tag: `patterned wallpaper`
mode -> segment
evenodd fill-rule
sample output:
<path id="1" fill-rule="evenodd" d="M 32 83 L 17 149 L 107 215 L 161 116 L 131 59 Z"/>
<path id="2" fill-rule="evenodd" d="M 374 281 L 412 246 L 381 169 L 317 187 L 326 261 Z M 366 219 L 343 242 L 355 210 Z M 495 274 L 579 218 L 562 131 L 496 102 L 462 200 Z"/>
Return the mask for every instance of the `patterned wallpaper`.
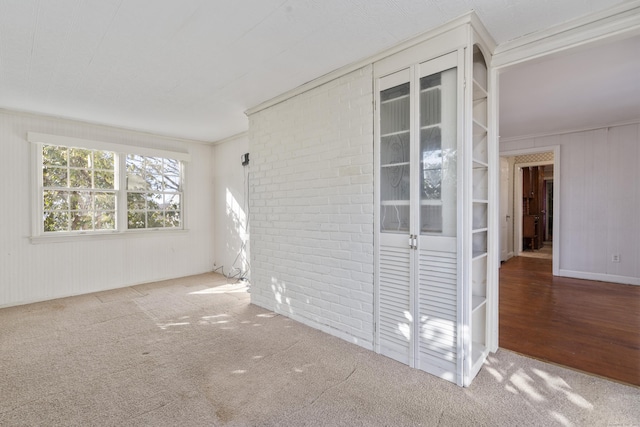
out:
<path id="1" fill-rule="evenodd" d="M 543 153 L 536 153 L 524 155 L 516 156 L 515 159 L 515 163 L 532 163 L 539 162 L 554 161 L 554 152 L 545 152 Z"/>

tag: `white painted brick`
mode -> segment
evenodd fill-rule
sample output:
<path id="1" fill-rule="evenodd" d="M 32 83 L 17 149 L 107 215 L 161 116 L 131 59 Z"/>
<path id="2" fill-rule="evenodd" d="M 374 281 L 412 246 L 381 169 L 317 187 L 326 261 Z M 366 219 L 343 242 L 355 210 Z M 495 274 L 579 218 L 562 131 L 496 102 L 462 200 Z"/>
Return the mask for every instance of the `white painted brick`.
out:
<path id="1" fill-rule="evenodd" d="M 372 66 L 370 65 L 323 85 L 249 116 L 249 136 L 252 161 L 250 186 L 252 265 L 252 302 L 288 315 L 305 323 L 369 348 L 373 346 L 373 151 Z"/>

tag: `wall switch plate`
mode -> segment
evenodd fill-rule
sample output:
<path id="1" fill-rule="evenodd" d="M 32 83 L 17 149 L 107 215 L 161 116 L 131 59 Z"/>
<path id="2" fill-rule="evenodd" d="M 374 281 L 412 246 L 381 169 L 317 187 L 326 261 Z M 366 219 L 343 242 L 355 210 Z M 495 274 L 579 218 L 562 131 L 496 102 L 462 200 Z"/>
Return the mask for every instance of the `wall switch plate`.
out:
<path id="1" fill-rule="evenodd" d="M 619 263 L 620 261 L 620 255 L 618 254 L 613 254 L 612 257 L 612 262 L 615 263 Z"/>

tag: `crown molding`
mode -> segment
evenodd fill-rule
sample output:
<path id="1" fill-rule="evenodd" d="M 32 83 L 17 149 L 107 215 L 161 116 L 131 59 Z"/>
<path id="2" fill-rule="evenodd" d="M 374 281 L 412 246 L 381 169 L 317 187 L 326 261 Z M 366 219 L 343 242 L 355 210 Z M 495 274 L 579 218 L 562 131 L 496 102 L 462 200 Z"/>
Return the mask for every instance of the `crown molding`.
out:
<path id="1" fill-rule="evenodd" d="M 625 2 L 600 12 L 595 13 L 540 31 L 503 43 L 496 47 L 493 58 L 492 65 L 495 69 L 512 65 L 597 41 L 610 40 L 617 38 L 623 38 L 640 33 L 640 0 L 634 0 Z"/>

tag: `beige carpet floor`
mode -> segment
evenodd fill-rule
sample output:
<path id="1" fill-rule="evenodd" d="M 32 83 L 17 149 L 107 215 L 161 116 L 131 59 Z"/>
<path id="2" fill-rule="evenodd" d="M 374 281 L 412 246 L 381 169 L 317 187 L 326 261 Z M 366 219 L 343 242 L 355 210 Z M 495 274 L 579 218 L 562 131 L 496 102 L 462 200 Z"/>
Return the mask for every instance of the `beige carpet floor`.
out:
<path id="1" fill-rule="evenodd" d="M 533 360 L 504 350 L 491 356 L 469 389 L 459 387 L 273 313 L 249 304 L 249 296 L 241 284 L 228 283 L 222 275 L 208 274 L 0 310 L 0 426 L 460 426 L 640 426 L 640 389 Z"/>

